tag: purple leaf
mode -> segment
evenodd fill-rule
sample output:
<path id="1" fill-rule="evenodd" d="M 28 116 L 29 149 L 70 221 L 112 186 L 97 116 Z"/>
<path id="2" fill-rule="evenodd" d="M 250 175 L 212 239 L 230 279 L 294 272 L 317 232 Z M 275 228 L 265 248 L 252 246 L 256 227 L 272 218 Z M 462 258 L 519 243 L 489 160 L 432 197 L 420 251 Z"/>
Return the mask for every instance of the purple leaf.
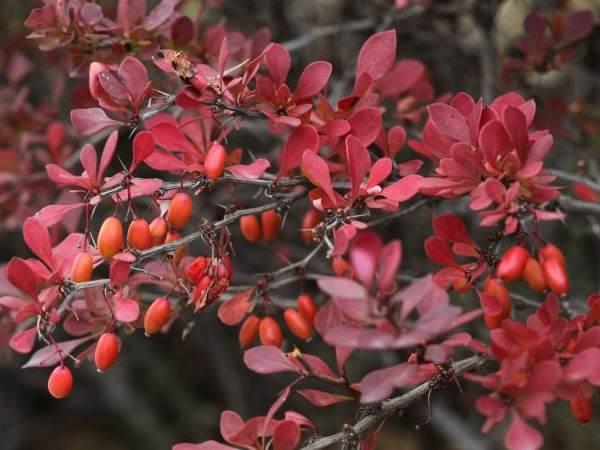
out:
<path id="1" fill-rule="evenodd" d="M 298 367 L 278 348 L 274 346 L 259 346 L 250 349 L 244 352 L 244 362 L 249 369 L 257 373 L 264 374 L 268 374 L 291 371 L 294 372 L 298 372 Z"/>

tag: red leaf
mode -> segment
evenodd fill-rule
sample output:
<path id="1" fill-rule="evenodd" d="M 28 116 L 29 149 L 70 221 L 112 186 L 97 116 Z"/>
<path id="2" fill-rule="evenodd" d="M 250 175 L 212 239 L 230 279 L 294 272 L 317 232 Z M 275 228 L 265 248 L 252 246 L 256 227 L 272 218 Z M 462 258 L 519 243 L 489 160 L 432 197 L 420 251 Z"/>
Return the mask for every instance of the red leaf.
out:
<path id="1" fill-rule="evenodd" d="M 268 374 L 287 371 L 298 372 L 298 368 L 288 358 L 280 349 L 274 346 L 258 346 L 244 352 L 244 362 L 249 369 L 257 373 L 264 374 Z"/>
<path id="2" fill-rule="evenodd" d="M 299 99 L 312 97 L 321 91 L 326 85 L 331 75 L 332 70 L 332 66 L 330 63 L 323 61 L 318 61 L 308 64 L 300 76 L 294 94 L 294 98 Z"/>
<path id="3" fill-rule="evenodd" d="M 73 126 L 78 133 L 83 136 L 89 136 L 111 126 L 118 126 L 123 124 L 123 123 L 109 118 L 101 108 L 89 108 L 85 109 L 75 109 L 71 111 L 70 116 Z"/>
<path id="4" fill-rule="evenodd" d="M 274 83 L 277 86 L 285 83 L 287 76 L 291 66 L 291 56 L 286 48 L 278 44 L 273 44 L 269 51 L 265 55 L 265 62 Z"/>
<path id="5" fill-rule="evenodd" d="M 367 300 L 367 293 L 362 285 L 352 280 L 346 278 L 332 277 L 321 277 L 318 281 L 318 285 L 321 290 L 333 297 L 343 297 L 348 299 L 363 300 Z"/>
<path id="6" fill-rule="evenodd" d="M 594 19 L 594 14 L 589 10 L 583 10 L 581 11 L 577 11 L 568 16 L 565 27 L 563 39 L 561 43 L 563 45 L 567 45 L 583 38 L 592 30 Z"/>
<path id="7" fill-rule="evenodd" d="M 141 27 L 148 31 L 151 31 L 157 28 L 169 19 L 173 15 L 175 4 L 178 3 L 174 0 L 161 0 L 159 4 L 151 10 L 149 14 L 145 17 L 141 24 Z"/>
<path id="8" fill-rule="evenodd" d="M 61 353 L 64 358 L 66 353 L 71 353 L 79 346 L 93 338 L 93 336 L 89 336 L 78 339 L 71 340 L 49 345 L 40 349 L 33 354 L 29 360 L 21 368 L 40 367 L 50 367 L 59 363 L 61 359 Z M 60 354 L 57 350 L 57 346 L 61 352 Z"/>
<path id="9" fill-rule="evenodd" d="M 522 419 L 516 410 L 513 410 L 512 421 L 510 426 L 505 436 L 505 445 L 510 450 L 536 450 L 542 447 L 543 441 L 543 437 L 537 430 L 530 426 L 524 421 Z"/>
<path id="10" fill-rule="evenodd" d="M 133 299 L 128 298 L 126 299 L 118 299 L 118 298 L 114 300 L 114 311 L 115 319 L 120 322 L 126 323 L 130 323 L 135 321 L 139 318 L 140 310 L 139 303 Z"/>
<path id="11" fill-rule="evenodd" d="M 315 128 L 311 126 L 306 125 L 295 129 L 289 137 L 280 155 L 280 168 L 278 178 L 288 174 L 293 169 L 300 166 L 302 162 L 302 157 L 305 150 L 309 150 L 313 152 L 317 151 L 319 144 L 319 137 Z"/>
<path id="12" fill-rule="evenodd" d="M 121 63 L 118 70 L 118 74 L 123 81 L 132 98 L 132 104 L 137 105 L 142 99 L 142 97 L 147 89 L 147 85 L 149 80 L 147 71 L 143 63 L 142 63 L 137 59 L 131 56 L 127 56 Z"/>
<path id="13" fill-rule="evenodd" d="M 447 215 L 437 216 L 432 221 L 433 229 L 436 235 L 447 241 L 465 243 L 471 243 L 471 239 L 463 221 L 457 216 L 453 214 L 445 214 Z"/>
<path id="14" fill-rule="evenodd" d="M 393 166 L 392 159 L 385 157 L 377 160 L 372 167 L 367 181 L 367 189 L 380 184 L 388 178 L 392 170 Z"/>
<path id="15" fill-rule="evenodd" d="M 393 127 L 388 131 L 387 136 L 387 146 L 388 144 L 387 155 L 392 159 L 394 159 L 396 155 L 402 147 L 406 143 L 406 139 L 407 135 L 406 130 L 398 125 Z"/>
<path id="16" fill-rule="evenodd" d="M 352 134 L 362 141 L 365 146 L 372 144 L 377 139 L 382 127 L 382 121 L 381 110 L 376 107 L 369 107 L 358 110 L 349 117 L 348 120 L 352 128 Z"/>
<path id="17" fill-rule="evenodd" d="M 211 440 L 198 444 L 182 443 L 174 445 L 171 450 L 237 450 L 237 448 L 222 444 L 218 442 Z"/>
<path id="18" fill-rule="evenodd" d="M 470 131 L 466 120 L 458 110 L 446 104 L 440 103 L 434 103 L 427 107 L 430 119 L 439 132 L 457 141 L 469 143 L 471 141 L 470 136 Z"/>
<path id="19" fill-rule="evenodd" d="M 350 176 L 351 184 L 351 193 L 352 197 L 356 197 L 358 195 L 362 181 L 365 176 L 371 167 L 371 161 L 369 153 L 367 149 L 359 139 L 351 135 L 348 135 L 345 141 L 346 153 L 348 168 L 348 172 Z"/>
<path id="20" fill-rule="evenodd" d="M 385 293 L 391 293 L 395 285 L 395 277 L 402 260 L 402 245 L 400 240 L 394 240 L 385 245 L 385 246 L 380 253 L 378 259 L 378 282 L 380 290 Z"/>
<path id="21" fill-rule="evenodd" d="M 411 198 L 418 193 L 420 182 L 423 178 L 419 175 L 413 174 L 414 175 L 409 175 L 385 187 L 381 193 L 382 196 L 387 198 L 396 202 L 403 202 Z"/>
<path id="22" fill-rule="evenodd" d="M 296 422 L 289 420 L 284 420 L 275 429 L 273 435 L 273 446 L 274 450 L 294 450 L 300 442 L 300 428 Z"/>
<path id="23" fill-rule="evenodd" d="M 459 265 L 458 264 L 447 242 L 439 237 L 435 236 L 428 237 L 424 244 L 426 254 L 431 261 L 441 265 L 453 266 Z"/>
<path id="24" fill-rule="evenodd" d="M 260 158 L 247 165 L 236 165 L 230 166 L 225 168 L 226 171 L 230 173 L 235 177 L 239 179 L 244 179 L 251 180 L 258 179 L 263 176 L 265 172 L 271 165 L 268 159 Z"/>
<path id="25" fill-rule="evenodd" d="M 497 167 L 498 158 L 503 156 L 511 149 L 512 143 L 510 137 L 501 122 L 497 120 L 492 120 L 484 125 L 481 130 L 479 136 L 479 147 L 483 153 L 485 160 L 490 163 L 493 167 Z"/>
<path id="26" fill-rule="evenodd" d="M 302 395 L 305 398 L 312 404 L 318 407 L 324 407 L 336 404 L 353 400 L 353 398 L 346 396 L 334 394 L 327 392 L 314 389 L 301 389 L 303 390 L 298 390 L 298 394 Z"/>
<path id="27" fill-rule="evenodd" d="M 10 347 L 15 351 L 19 353 L 26 354 L 30 352 L 33 348 L 37 335 L 37 331 L 36 327 L 32 327 L 32 328 L 19 332 L 13 335 L 9 343 Z"/>
<path id="28" fill-rule="evenodd" d="M 361 381 L 361 403 L 372 403 L 380 401 L 390 396 L 395 388 L 403 387 L 412 385 L 416 383 L 416 376 L 418 372 L 418 365 L 404 363 L 398 365 L 374 371 L 365 376 Z"/>
<path id="29" fill-rule="evenodd" d="M 357 81 L 366 72 L 373 81 L 380 80 L 392 67 L 396 58 L 396 34 L 395 30 L 387 30 L 373 35 L 364 43 L 359 53 L 357 62 L 356 77 Z"/>
<path id="30" fill-rule="evenodd" d="M 115 153 L 118 139 L 118 131 L 116 130 L 110 134 L 105 143 L 100 161 L 98 168 L 97 177 L 97 183 L 102 185 L 104 173 L 112 160 L 114 153 Z"/>
<path id="31" fill-rule="evenodd" d="M 222 303 L 218 310 L 218 318 L 225 324 L 231 326 L 237 325 L 239 323 L 243 320 L 250 307 L 249 298 L 253 290 L 249 289 L 238 293 L 232 298 Z"/>
<path id="32" fill-rule="evenodd" d="M 20 258 L 13 257 L 9 262 L 7 268 L 7 277 L 9 282 L 15 287 L 28 294 L 31 298 L 36 298 L 37 294 L 38 280 L 35 274 L 27 263 L 27 262 Z"/>
<path id="33" fill-rule="evenodd" d="M 220 430 L 221 434 L 226 441 L 238 445 L 252 445 L 254 444 L 253 440 L 243 434 L 245 424 L 241 417 L 236 412 L 229 410 L 221 412 L 220 421 Z"/>
<path id="34" fill-rule="evenodd" d="M 153 136 L 151 132 L 147 131 L 142 131 L 136 135 L 133 141 L 133 158 L 132 165 L 130 171 L 132 171 L 138 165 L 154 152 L 155 148 L 155 141 Z"/>
<path id="35" fill-rule="evenodd" d="M 310 181 L 316 186 L 322 189 L 333 203 L 337 203 L 335 194 L 333 190 L 329 168 L 326 162 L 319 155 L 307 149 L 302 156 L 302 172 L 305 176 Z"/>
<path id="36" fill-rule="evenodd" d="M 52 247 L 49 233 L 46 227 L 43 225 L 35 218 L 30 217 L 25 220 L 23 227 L 23 233 L 26 244 L 33 252 L 39 258 L 51 269 L 53 269 L 55 264 L 52 252 Z"/>

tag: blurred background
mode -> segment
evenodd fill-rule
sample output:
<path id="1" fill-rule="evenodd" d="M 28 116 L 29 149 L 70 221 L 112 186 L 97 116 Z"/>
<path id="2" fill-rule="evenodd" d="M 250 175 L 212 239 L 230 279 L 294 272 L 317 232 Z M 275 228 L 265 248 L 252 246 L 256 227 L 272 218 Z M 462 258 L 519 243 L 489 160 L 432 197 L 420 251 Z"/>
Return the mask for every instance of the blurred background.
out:
<path id="1" fill-rule="evenodd" d="M 205 12 L 204 24 L 215 24 L 225 19 L 227 28 L 249 34 L 268 26 L 275 42 L 284 42 L 294 49 L 294 76 L 309 62 L 320 58 L 334 63 L 333 100 L 352 89 L 355 57 L 366 38 L 377 29 L 397 28 L 399 59 L 416 58 L 426 65 L 433 98 L 461 90 L 488 98 L 513 89 L 537 100 L 540 124 L 551 129 L 560 139 L 545 165 L 575 174 L 584 169 L 587 176 L 597 177 L 600 152 L 600 30 L 598 26 L 577 46 L 575 58 L 566 68 L 512 73 L 505 68 L 507 59 L 521 56 L 514 44 L 523 34 L 523 21 L 530 11 L 552 12 L 591 9 L 599 19 L 600 0 L 554 1 L 515 0 L 495 1 L 442 1 L 336 0 L 227 0 Z M 221 325 L 213 307 L 192 319 L 194 324 L 184 340 L 181 333 L 191 322 L 177 321 L 169 334 L 147 338 L 139 331 L 125 339 L 121 357 L 110 373 L 98 374 L 89 362 L 75 372 L 74 394 L 59 402 L 49 397 L 46 387 L 48 369 L 20 370 L 26 360 L 6 347 L 7 336 L 0 337 L 0 450 L 150 450 L 169 449 L 173 443 L 220 439 L 218 424 L 220 412 L 231 408 L 245 418 L 265 414 L 280 390 L 290 381 L 290 376 L 259 377 L 244 367 L 237 341 L 237 328 Z M 24 39 L 29 31 L 22 25 L 31 9 L 43 3 L 31 0 L 6 0 L 0 3 L 0 170 L 19 165 L 6 150 L 19 141 L 23 128 L 37 126 L 37 113 L 66 122 L 72 105 L 85 103 L 86 78 L 66 78 L 64 51 L 40 52 L 35 41 Z M 473 406 L 479 390 L 462 382 L 463 393 L 454 385 L 432 395 L 432 422 L 419 431 L 414 427 L 429 419 L 427 401 L 417 402 L 401 416 L 389 418 L 378 448 L 416 450 L 426 449 L 487 450 L 502 448 L 502 429 L 483 437 L 479 431 L 483 421 Z M 564 223 L 544 223 L 542 234 L 564 250 L 569 261 L 574 303 L 583 301 L 586 295 L 600 288 L 600 225 L 594 216 L 570 215 Z M 253 273 L 274 269 L 283 263 L 275 254 L 284 254 L 293 261 L 307 253 L 297 236 L 298 223 L 306 205 L 292 211 L 280 243 L 273 247 L 236 243 L 235 282 L 242 283 Z M 22 219 L 49 202 L 51 193 L 34 193 L 35 198 L 7 195 L 6 185 L 0 184 L 0 264 L 17 255 L 29 255 L 20 230 Z M 431 209 L 427 208 L 380 228 L 384 238 L 402 238 L 404 247 L 403 273 L 417 276 L 435 270 L 423 253 L 422 242 L 430 233 Z M 551 407 L 545 431 L 545 449 L 595 449 L 600 441 L 600 416 L 584 427 L 573 420 L 566 402 L 558 402 Z M 356 422 L 357 408 L 341 405 L 316 410 L 298 397 L 291 398 L 288 408 L 306 413 L 318 423 L 322 434 L 340 431 L 342 424 Z M 274 155 L 282 144 L 265 134 L 260 124 L 244 128 L 232 137 L 231 145 L 252 149 L 257 154 Z M 350 361 L 350 375 L 358 379 L 370 370 L 397 362 L 402 354 L 357 353 Z M 15 82 L 8 65 L 16 51 L 26 58 L 31 68 Z M 229 192 L 218 192 L 200 202 L 203 217 L 217 216 L 211 204 L 227 202 Z M 400 105 L 391 103 L 387 119 L 409 126 L 421 119 L 407 120 Z M 465 204 L 455 201 L 434 207 L 436 212 L 467 212 Z M 332 362 L 334 356 L 315 339 L 306 349 Z M 202 1 L 188 0 L 182 10 L 193 17 Z M 26 110 L 15 107 L 23 88 L 30 104 Z M 327 261 L 316 261 L 314 270 L 330 271 Z M 471 306 L 477 303 L 474 297 L 464 296 L 456 300 Z M 298 294 L 297 286 L 279 295 L 291 298 Z M 474 227 L 477 231 L 475 214 L 464 214 Z M 571 184 L 564 181 L 565 193 L 573 194 Z M 110 7 L 117 0 L 97 2 Z M 40 118 L 40 131 L 46 124 Z"/>

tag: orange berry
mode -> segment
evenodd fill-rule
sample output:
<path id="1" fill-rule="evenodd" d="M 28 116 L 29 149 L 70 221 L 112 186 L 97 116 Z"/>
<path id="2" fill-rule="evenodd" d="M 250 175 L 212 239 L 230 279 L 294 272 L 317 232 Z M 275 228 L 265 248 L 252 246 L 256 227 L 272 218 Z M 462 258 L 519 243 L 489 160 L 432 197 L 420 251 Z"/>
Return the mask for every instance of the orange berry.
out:
<path id="1" fill-rule="evenodd" d="M 185 246 L 178 246 L 173 253 L 173 260 L 176 265 L 184 255 L 186 250 Z M 165 239 L 165 244 L 181 239 L 181 234 L 176 231 L 169 231 Z"/>
<path id="2" fill-rule="evenodd" d="M 289 308 L 284 311 L 283 317 L 286 324 L 288 328 L 294 335 L 300 339 L 305 341 L 311 336 L 312 332 L 312 326 L 306 318 L 297 310 L 292 308 Z"/>
<path id="3" fill-rule="evenodd" d="M 472 283 L 469 281 L 465 275 L 461 275 L 453 280 L 452 285 L 453 289 L 457 292 L 460 293 L 465 293 L 469 292 L 472 288 Z"/>
<path id="4" fill-rule="evenodd" d="M 282 333 L 279 324 L 271 317 L 265 317 L 260 321 L 259 328 L 259 338 L 262 345 L 272 345 L 280 348 L 282 341 Z"/>
<path id="5" fill-rule="evenodd" d="M 554 294 L 561 296 L 567 293 L 569 288 L 569 279 L 565 269 L 558 259 L 553 258 L 549 259 L 545 259 L 542 265 L 543 272 L 545 281 Z"/>
<path id="6" fill-rule="evenodd" d="M 506 281 L 513 281 L 521 277 L 529 257 L 529 253 L 523 246 L 515 245 L 507 250 L 503 256 L 497 268 L 497 276 Z"/>
<path id="7" fill-rule="evenodd" d="M 500 304 L 502 309 L 500 313 L 495 315 L 484 314 L 484 320 L 488 328 L 491 329 L 497 328 L 501 326 L 503 320 L 511 316 L 512 304 L 507 288 L 501 280 L 497 278 L 488 278 L 484 284 L 484 293 L 491 296 L 495 297 Z"/>
<path id="8" fill-rule="evenodd" d="M 130 247 L 137 250 L 144 250 L 150 248 L 152 245 L 152 236 L 148 222 L 142 218 L 137 218 L 132 221 L 129 226 L 127 234 L 127 240 Z"/>
<path id="9" fill-rule="evenodd" d="M 593 415 L 593 408 L 591 399 L 584 397 L 580 395 L 570 400 L 571 410 L 573 415 L 577 421 L 583 424 L 589 422 Z"/>
<path id="10" fill-rule="evenodd" d="M 241 349 L 249 348 L 258 336 L 259 330 L 260 318 L 255 315 L 249 315 L 244 321 L 240 329 L 238 338 Z"/>
<path id="11" fill-rule="evenodd" d="M 168 232 L 168 226 L 167 222 L 162 216 L 157 217 L 150 223 L 149 228 L 151 236 L 151 246 L 155 246 L 163 244 L 165 240 L 166 236 Z"/>
<path id="12" fill-rule="evenodd" d="M 193 204 L 190 196 L 186 193 L 180 192 L 175 195 L 172 199 L 166 216 L 168 221 L 171 226 L 177 229 L 183 228 L 189 221 L 192 215 Z"/>
<path id="13" fill-rule="evenodd" d="M 304 215 L 302 220 L 301 227 L 301 235 L 304 242 L 308 244 L 313 242 L 313 229 L 320 223 L 322 219 L 322 215 L 320 211 L 314 208 L 310 208 Z"/>
<path id="14" fill-rule="evenodd" d="M 100 229 L 97 240 L 98 251 L 104 259 L 109 259 L 122 250 L 124 246 L 123 239 L 123 229 L 120 220 L 116 217 L 113 216 L 106 219 L 103 223 Z"/>
<path id="15" fill-rule="evenodd" d="M 204 163 L 204 167 L 207 178 L 214 180 L 218 179 L 223 173 L 225 165 L 225 162 L 227 155 L 225 148 L 220 144 L 215 142 L 211 146 L 208 151 Z"/>
<path id="16" fill-rule="evenodd" d="M 61 365 L 56 367 L 51 373 L 48 379 L 48 391 L 53 397 L 58 399 L 63 398 L 69 395 L 72 389 L 73 383 L 73 378 L 69 368 Z"/>
<path id="17" fill-rule="evenodd" d="M 118 356 L 120 349 L 120 339 L 116 334 L 108 332 L 101 335 L 96 345 L 94 358 L 96 367 L 99 372 L 109 370 L 114 364 Z"/>
<path id="18" fill-rule="evenodd" d="M 314 324 L 314 319 L 318 311 L 318 309 L 312 297 L 308 294 L 302 294 L 298 296 L 297 303 L 297 307 L 300 313 L 310 324 Z"/>
<path id="19" fill-rule="evenodd" d="M 539 252 L 539 261 L 543 264 L 545 260 L 550 259 L 556 259 L 560 263 L 562 267 L 566 269 L 566 260 L 562 252 L 556 245 L 549 243 L 544 246 Z"/>
<path id="20" fill-rule="evenodd" d="M 146 335 L 150 336 L 160 331 L 167 323 L 169 319 L 171 311 L 171 305 L 168 299 L 164 297 L 162 297 L 155 300 L 148 309 L 144 317 L 144 327 Z"/>
<path id="21" fill-rule="evenodd" d="M 86 282 L 91 280 L 92 276 L 93 268 L 93 260 L 92 256 L 87 253 L 83 252 L 77 255 L 74 261 L 71 272 L 70 276 L 70 280 L 76 283 Z"/>
<path id="22" fill-rule="evenodd" d="M 262 229 L 263 237 L 266 242 L 270 242 L 274 241 L 278 237 L 280 230 L 281 223 L 281 219 L 279 215 L 275 210 L 271 209 L 262 213 L 261 218 L 261 225 Z"/>
<path id="23" fill-rule="evenodd" d="M 526 266 L 523 273 L 523 277 L 531 289 L 540 292 L 544 292 L 547 287 L 543 272 L 542 266 L 538 260 L 532 257 L 530 257 L 527 262 Z"/>
<path id="24" fill-rule="evenodd" d="M 255 215 L 247 215 L 240 218 L 240 229 L 243 236 L 250 242 L 256 242 L 260 240 L 262 232 L 260 223 L 258 219 Z"/>

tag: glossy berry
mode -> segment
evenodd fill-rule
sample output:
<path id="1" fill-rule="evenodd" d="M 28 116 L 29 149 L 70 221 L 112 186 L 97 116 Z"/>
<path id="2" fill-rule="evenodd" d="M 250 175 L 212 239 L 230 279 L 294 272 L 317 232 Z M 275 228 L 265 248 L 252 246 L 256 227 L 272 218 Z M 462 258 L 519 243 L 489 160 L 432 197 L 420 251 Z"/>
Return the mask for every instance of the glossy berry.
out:
<path id="1" fill-rule="evenodd" d="M 161 216 L 157 217 L 150 223 L 149 227 L 151 238 L 151 245 L 155 246 L 163 244 L 167 235 L 168 231 L 168 226 L 167 221 Z"/>
<path id="2" fill-rule="evenodd" d="M 188 266 L 186 272 L 186 276 L 189 281 L 194 284 L 199 282 L 204 275 L 210 261 L 205 257 L 199 256 L 192 261 Z"/>
<path id="3" fill-rule="evenodd" d="M 281 223 L 281 219 L 278 213 L 274 210 L 269 210 L 261 213 L 261 226 L 264 240 L 267 242 L 271 242 L 277 239 L 280 231 Z"/>
<path id="4" fill-rule="evenodd" d="M 554 294 L 561 296 L 567 293 L 569 288 L 569 279 L 565 269 L 558 259 L 550 258 L 552 259 L 547 259 L 542 263 L 542 267 L 545 281 Z"/>
<path id="5" fill-rule="evenodd" d="M 138 250 L 144 250 L 150 248 L 152 245 L 152 236 L 148 222 L 142 218 L 137 218 L 130 223 L 127 234 L 127 240 L 130 248 Z"/>
<path id="6" fill-rule="evenodd" d="M 171 311 L 171 304 L 167 298 L 162 297 L 155 300 L 148 309 L 144 317 L 144 327 L 146 335 L 150 336 L 160 331 L 167 323 L 169 319 Z"/>
<path id="7" fill-rule="evenodd" d="M 497 314 L 493 315 L 488 314 L 484 314 L 484 320 L 489 329 L 499 328 L 503 320 L 510 317 L 512 310 L 512 302 L 508 290 L 502 281 L 497 278 L 488 278 L 484 284 L 484 293 L 494 297 L 499 303 L 501 307 L 501 311 Z"/>
<path id="8" fill-rule="evenodd" d="M 302 294 L 298 296 L 297 303 L 297 308 L 300 313 L 311 325 L 314 323 L 314 319 L 318 311 L 318 309 L 313 299 L 310 295 L 306 294 Z"/>
<path id="9" fill-rule="evenodd" d="M 530 257 L 527 262 L 526 266 L 523 273 L 523 277 L 531 289 L 538 292 L 543 292 L 546 290 L 547 286 L 544 276 L 542 266 L 538 260 L 532 257 Z"/>
<path id="10" fill-rule="evenodd" d="M 459 293 L 465 293 L 469 292 L 472 288 L 472 284 L 465 275 L 461 275 L 453 280 L 452 282 L 452 286 L 455 291 Z"/>
<path id="11" fill-rule="evenodd" d="M 583 424 L 590 421 L 593 415 L 593 409 L 592 402 L 590 398 L 586 398 L 582 396 L 577 396 L 570 400 L 571 410 L 573 415 L 577 421 Z"/>
<path id="12" fill-rule="evenodd" d="M 113 216 L 106 219 L 103 223 L 98 234 L 97 243 L 99 253 L 106 259 L 110 259 L 124 248 L 123 235 L 123 230 L 121 222 L 118 218 Z"/>
<path id="13" fill-rule="evenodd" d="M 92 277 L 93 267 L 93 260 L 92 256 L 87 253 L 82 252 L 78 254 L 74 260 L 70 276 L 70 280 L 77 283 L 85 282 L 90 281 Z"/>
<path id="14" fill-rule="evenodd" d="M 281 329 L 278 323 L 271 317 L 265 317 L 260 321 L 259 328 L 259 338 L 262 345 L 272 345 L 280 348 L 282 341 L 282 334 Z"/>
<path id="15" fill-rule="evenodd" d="M 304 242 L 308 244 L 313 242 L 313 229 L 320 223 L 322 219 L 322 215 L 320 211 L 314 208 L 310 208 L 304 215 L 302 220 L 301 227 L 301 235 Z"/>
<path id="16" fill-rule="evenodd" d="M 173 253 L 173 262 L 176 264 L 181 260 L 184 255 L 186 250 L 184 246 L 178 246 Z M 181 234 L 174 230 L 168 232 L 165 239 L 164 243 L 170 243 L 181 239 Z"/>
<path id="17" fill-rule="evenodd" d="M 249 315 L 244 321 L 240 329 L 238 338 L 239 340 L 240 348 L 243 349 L 250 347 L 257 338 L 259 333 L 259 325 L 261 321 L 260 318 L 255 315 Z"/>
<path id="18" fill-rule="evenodd" d="M 507 250 L 503 256 L 498 266 L 497 271 L 498 277 L 506 281 L 514 281 L 521 277 L 529 257 L 529 253 L 523 246 L 515 245 Z"/>
<path id="19" fill-rule="evenodd" d="M 204 164 L 205 173 L 208 179 L 214 180 L 218 179 L 223 173 L 225 165 L 227 154 L 224 147 L 218 143 L 214 143 L 209 149 L 206 156 Z"/>
<path id="20" fill-rule="evenodd" d="M 250 242 L 256 242 L 260 240 L 262 232 L 260 223 L 258 219 L 255 215 L 247 215 L 240 218 L 240 229 L 243 236 Z"/>
<path id="21" fill-rule="evenodd" d="M 289 308 L 284 311 L 283 317 L 287 327 L 294 335 L 300 339 L 305 341 L 311 336 L 312 332 L 312 325 L 297 309 Z"/>
<path id="22" fill-rule="evenodd" d="M 73 378 L 71 372 L 69 368 L 65 366 L 57 366 L 51 373 L 48 380 L 48 391 L 53 397 L 58 399 L 63 398 L 69 395 L 72 389 L 73 383 Z"/>
<path id="23" fill-rule="evenodd" d="M 562 267 L 566 269 L 566 260 L 562 252 L 556 245 L 549 243 L 544 246 L 539 252 L 539 258 L 541 263 L 543 264 L 545 260 L 550 259 L 556 259 L 560 263 Z"/>
<path id="24" fill-rule="evenodd" d="M 169 224 L 176 229 L 181 229 L 188 223 L 192 215 L 192 210 L 193 206 L 191 197 L 185 193 L 181 192 L 172 197 L 166 217 Z"/>
<path id="25" fill-rule="evenodd" d="M 105 371 L 111 368 L 116 361 L 120 350 L 120 339 L 116 334 L 108 332 L 101 335 L 96 345 L 94 359 L 96 367 L 99 372 Z"/>

